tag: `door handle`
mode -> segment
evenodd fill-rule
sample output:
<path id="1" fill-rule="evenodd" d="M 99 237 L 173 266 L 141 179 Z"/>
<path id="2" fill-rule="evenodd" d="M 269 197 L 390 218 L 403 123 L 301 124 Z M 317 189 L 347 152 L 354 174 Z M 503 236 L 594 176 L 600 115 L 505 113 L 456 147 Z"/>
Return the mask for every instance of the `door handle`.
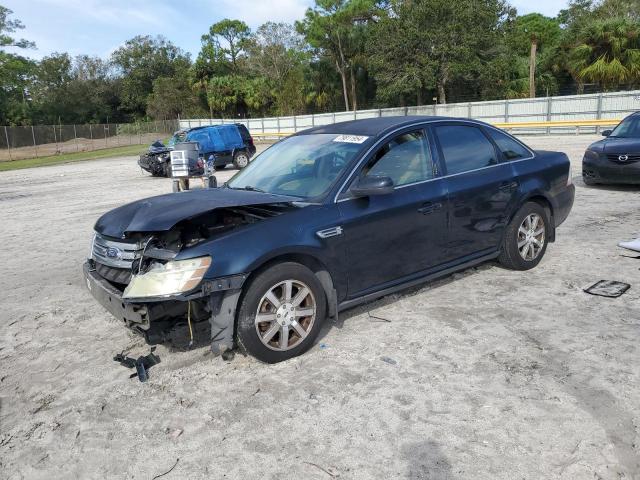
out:
<path id="1" fill-rule="evenodd" d="M 438 210 L 442 208 L 442 204 L 438 202 L 434 203 L 430 202 L 428 202 L 424 204 L 418 209 L 418 212 L 425 215 L 433 212 Z"/>
<path id="2" fill-rule="evenodd" d="M 500 191 L 505 192 L 510 192 L 516 190 L 520 184 L 516 181 L 512 181 L 510 182 L 504 182 L 500 184 L 499 189 Z"/>

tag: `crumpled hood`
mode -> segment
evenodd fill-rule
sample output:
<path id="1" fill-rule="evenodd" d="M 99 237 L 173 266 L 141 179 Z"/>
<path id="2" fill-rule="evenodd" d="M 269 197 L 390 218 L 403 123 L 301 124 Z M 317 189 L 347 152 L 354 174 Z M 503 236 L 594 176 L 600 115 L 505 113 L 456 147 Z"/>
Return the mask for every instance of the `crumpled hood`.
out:
<path id="1" fill-rule="evenodd" d="M 607 138 L 594 143 L 588 149 L 600 153 L 623 154 L 640 154 L 640 139 L 636 138 Z"/>
<path id="2" fill-rule="evenodd" d="M 103 235 L 116 238 L 123 238 L 127 232 L 152 232 L 167 231 L 179 222 L 219 208 L 277 203 L 289 203 L 293 201 L 292 197 L 276 195 L 251 191 L 237 190 L 226 188 L 216 188 L 214 189 L 202 189 L 162 195 L 148 198 L 124 205 L 108 212 L 98 219 L 94 227 L 95 231 Z"/>

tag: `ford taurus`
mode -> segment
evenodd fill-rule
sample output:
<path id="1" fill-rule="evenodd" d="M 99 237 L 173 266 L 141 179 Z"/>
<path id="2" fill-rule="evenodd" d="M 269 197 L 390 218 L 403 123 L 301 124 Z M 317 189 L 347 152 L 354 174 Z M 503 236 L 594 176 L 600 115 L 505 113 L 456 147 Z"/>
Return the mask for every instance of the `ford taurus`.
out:
<path id="1" fill-rule="evenodd" d="M 301 354 L 312 345 L 326 319 L 347 308 L 495 258 L 508 269 L 527 270 L 537 266 L 571 209 L 575 195 L 566 154 L 533 150 L 507 133 L 478 121 L 437 117 L 385 117 L 333 124 L 305 130 L 272 145 L 222 187 L 168 194 L 136 201 L 108 212 L 96 222 L 90 257 L 83 266 L 86 283 L 93 296 L 123 324 L 145 335 L 150 342 L 161 341 L 177 322 L 210 322 L 212 350 L 223 354 L 237 347 L 266 362 L 277 362 Z"/>

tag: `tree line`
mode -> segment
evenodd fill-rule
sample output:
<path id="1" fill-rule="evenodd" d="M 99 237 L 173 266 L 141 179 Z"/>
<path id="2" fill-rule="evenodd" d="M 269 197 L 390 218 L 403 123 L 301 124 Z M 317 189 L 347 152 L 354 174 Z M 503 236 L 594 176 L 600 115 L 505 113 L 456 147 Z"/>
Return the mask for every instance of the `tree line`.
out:
<path id="1" fill-rule="evenodd" d="M 25 56 L 35 44 L 15 36 L 24 26 L 8 9 L 0 5 L 0 125 L 124 122 L 182 117 L 224 117 L 229 118 L 300 114 L 355 109 L 553 95 L 560 93 L 581 93 L 588 89 L 603 91 L 640 86 L 640 0 L 574 0 L 554 18 L 537 13 L 518 15 L 516 9 L 502 0 L 317 0 L 295 24 L 267 22 L 253 31 L 243 21 L 228 19 L 216 23 L 202 37 L 201 50 L 195 58 L 162 36 L 134 36 L 107 58 L 83 55 L 72 57 L 67 53 L 54 53 L 37 61 Z"/>

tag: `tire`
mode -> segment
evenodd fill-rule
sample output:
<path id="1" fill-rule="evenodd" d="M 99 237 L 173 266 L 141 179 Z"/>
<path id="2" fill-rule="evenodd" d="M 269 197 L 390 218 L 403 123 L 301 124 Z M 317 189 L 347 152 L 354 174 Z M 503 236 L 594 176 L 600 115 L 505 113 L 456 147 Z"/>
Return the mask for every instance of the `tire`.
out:
<path id="1" fill-rule="evenodd" d="M 235 167 L 235 168 L 240 169 L 244 168 L 248 165 L 249 161 L 249 157 L 246 151 L 239 151 L 234 154 L 233 163 Z"/>
<path id="2" fill-rule="evenodd" d="M 501 264 L 507 268 L 515 270 L 528 270 L 538 265 L 546 251 L 550 229 L 549 211 L 536 202 L 527 202 L 517 212 L 507 227 L 504 236 L 500 255 L 498 259 Z"/>
<path id="3" fill-rule="evenodd" d="M 172 169 L 170 161 L 168 162 L 166 162 L 164 169 L 164 176 L 167 178 L 171 178 L 172 176 Z"/>
<path id="4" fill-rule="evenodd" d="M 240 349 L 265 363 L 276 363 L 302 354 L 312 346 L 325 320 L 326 314 L 326 297 L 322 286 L 312 271 L 299 263 L 287 262 L 274 265 L 258 274 L 245 288 L 237 318 L 237 342 Z M 281 303 L 278 308 L 266 297 L 270 293 L 274 301 Z M 258 311 L 265 321 L 257 322 Z M 283 331 L 288 335 L 283 343 Z M 287 283 L 291 284 L 288 290 Z M 286 297 L 289 289 L 289 298 Z"/>
<path id="5" fill-rule="evenodd" d="M 223 170 L 225 169 L 227 165 L 226 164 L 224 165 L 214 165 L 214 169 L 217 171 Z"/>

